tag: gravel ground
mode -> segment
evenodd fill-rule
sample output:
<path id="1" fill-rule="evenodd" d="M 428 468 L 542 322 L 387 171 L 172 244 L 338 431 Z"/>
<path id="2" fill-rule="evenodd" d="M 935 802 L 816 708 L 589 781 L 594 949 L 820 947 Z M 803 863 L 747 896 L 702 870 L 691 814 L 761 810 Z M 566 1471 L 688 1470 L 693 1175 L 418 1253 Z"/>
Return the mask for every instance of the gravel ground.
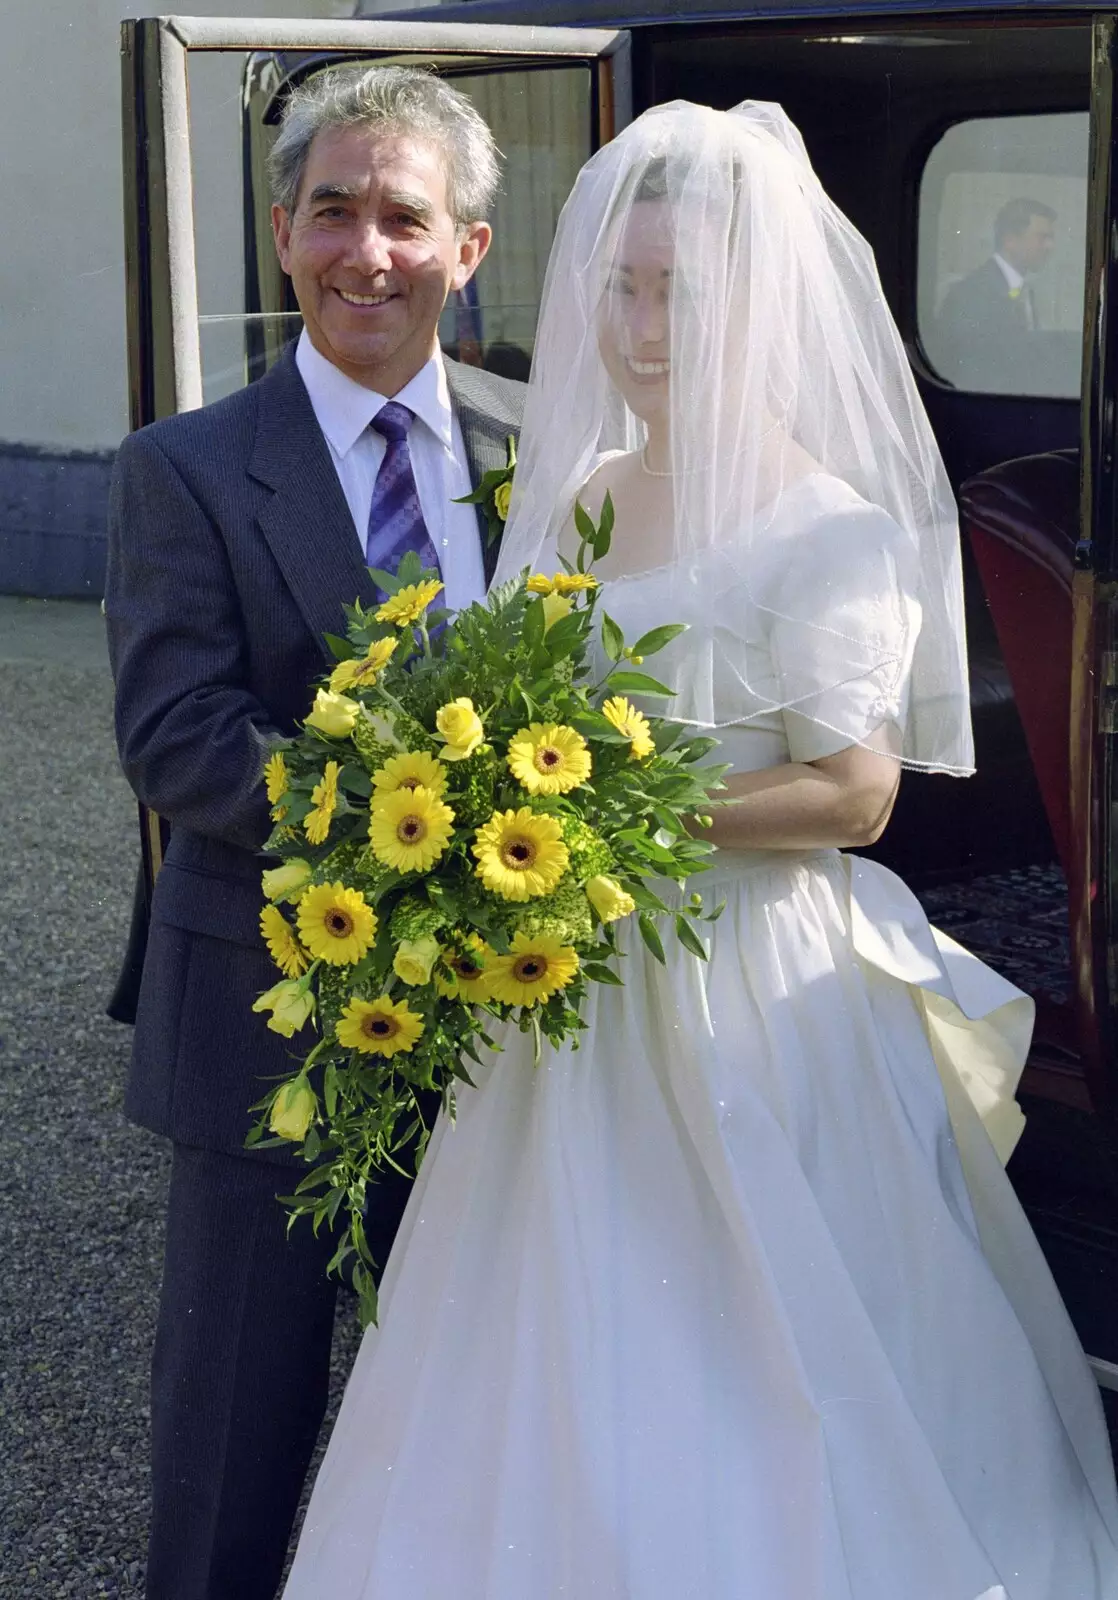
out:
<path id="1" fill-rule="evenodd" d="M 168 1153 L 162 1142 L 126 1123 L 120 1110 L 131 1033 L 103 1015 L 124 946 L 138 851 L 133 800 L 117 767 L 111 732 L 111 691 L 100 616 L 95 606 L 0 599 L 0 951 L 0 1600 L 137 1600 L 142 1597 L 149 1485 L 148 1367 L 159 1280 Z M 359 1342 L 352 1302 L 343 1297 L 335 1336 L 332 1393 L 320 1453 Z"/>
<path id="2" fill-rule="evenodd" d="M 125 1122 L 121 1109 L 131 1032 L 103 1015 L 125 941 L 138 849 L 133 800 L 117 766 L 111 731 L 111 687 L 96 606 L 0 600 L 0 828 L 5 870 L 0 871 L 0 1548 L 0 1598 L 24 1600 L 142 1597 L 149 1486 L 148 1366 L 159 1281 L 168 1151 L 161 1141 Z M 351 1301 L 345 1299 L 339 1312 L 329 1426 L 358 1343 Z"/>

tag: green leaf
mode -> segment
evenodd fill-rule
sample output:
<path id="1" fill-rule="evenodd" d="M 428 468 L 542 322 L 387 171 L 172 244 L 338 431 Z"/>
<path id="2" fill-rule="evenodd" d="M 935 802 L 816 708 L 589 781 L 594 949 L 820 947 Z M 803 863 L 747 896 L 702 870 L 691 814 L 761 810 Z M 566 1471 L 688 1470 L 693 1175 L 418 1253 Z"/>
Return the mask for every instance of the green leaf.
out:
<path id="1" fill-rule="evenodd" d="M 675 691 L 648 675 L 641 672 L 623 669 L 611 674 L 608 683 L 610 690 L 661 696 L 673 696 Z"/>
<path id="2" fill-rule="evenodd" d="M 521 635 L 524 645 L 532 650 L 538 647 L 545 634 L 545 617 L 541 599 L 537 598 L 526 608 Z"/>
<path id="3" fill-rule="evenodd" d="M 663 900 L 645 885 L 633 882 L 627 884 L 628 891 L 640 909 L 647 912 L 666 913 L 669 909 Z"/>
<path id="4" fill-rule="evenodd" d="M 317 1130 L 312 1127 L 308 1131 L 302 1147 L 302 1154 L 308 1163 L 315 1162 L 321 1150 L 321 1139 Z"/>
<path id="5" fill-rule="evenodd" d="M 603 559 L 610 549 L 612 533 L 615 525 L 615 509 L 611 493 L 607 490 L 603 503 L 597 533 L 594 542 L 594 551 L 595 559 Z"/>
<path id="6" fill-rule="evenodd" d="M 601 622 L 601 633 L 603 649 L 609 660 L 616 662 L 620 660 L 625 647 L 624 634 L 620 627 L 607 613 L 603 612 Z M 611 677 L 610 682 L 612 686 L 615 680 Z"/>
<path id="7" fill-rule="evenodd" d="M 583 734 L 600 742 L 621 745 L 627 745 L 631 742 L 627 736 L 620 733 L 602 714 L 591 711 L 568 719 L 571 725 Z"/>
<path id="8" fill-rule="evenodd" d="M 597 534 L 597 530 L 592 519 L 580 502 L 576 500 L 574 514 L 576 529 L 582 541 L 593 548 Z"/>
<path id="9" fill-rule="evenodd" d="M 652 735 L 658 754 L 662 754 L 671 749 L 682 736 L 686 730 L 686 724 L 666 720 L 657 720 L 652 729 Z M 678 750 L 675 757 L 679 758 Z"/>
<path id="10" fill-rule="evenodd" d="M 675 918 L 675 927 L 678 939 L 683 946 L 702 960 L 707 960 L 707 952 L 704 946 L 687 917 L 681 913 L 676 913 Z"/>
<path id="11" fill-rule="evenodd" d="M 693 763 L 698 761 L 715 749 L 719 748 L 720 740 L 705 736 L 699 736 L 691 739 L 678 747 L 677 754 L 680 760 Z"/>
<path id="12" fill-rule="evenodd" d="M 403 881 L 403 875 L 391 868 L 377 884 L 376 888 L 371 895 L 366 894 L 366 898 L 370 900 L 374 907 L 378 907 L 382 899 Z"/>
<path id="13" fill-rule="evenodd" d="M 352 659 L 355 653 L 352 645 L 348 640 L 332 633 L 327 632 L 323 636 L 325 642 L 334 658 L 339 661 Z"/>
<path id="14" fill-rule="evenodd" d="M 338 781 L 341 788 L 362 798 L 368 798 L 371 793 L 371 780 L 367 771 L 352 764 L 347 763 L 343 768 Z"/>
<path id="15" fill-rule="evenodd" d="M 634 655 L 651 655 L 662 649 L 670 642 L 688 629 L 688 624 L 669 624 L 655 628 L 642 635 L 632 647 Z"/>
<path id="16" fill-rule="evenodd" d="M 638 919 L 640 934 L 645 944 L 657 961 L 666 965 L 666 958 L 663 945 L 659 934 L 650 916 L 646 913 L 641 912 Z"/>
<path id="17" fill-rule="evenodd" d="M 324 1076 L 323 1094 L 326 1112 L 328 1117 L 333 1120 L 336 1111 L 338 1087 L 337 1082 L 337 1065 L 332 1061 L 327 1064 Z"/>
<path id="18" fill-rule="evenodd" d="M 413 550 L 407 550 L 400 561 L 397 570 L 397 580 L 400 587 L 411 585 L 420 582 L 426 570 L 417 552 Z"/>
<path id="19" fill-rule="evenodd" d="M 654 817 L 661 828 L 674 838 L 685 835 L 686 831 L 682 819 L 673 812 L 659 805 L 653 805 L 652 809 Z"/>
<path id="20" fill-rule="evenodd" d="M 623 979 L 609 967 L 601 963 L 588 961 L 584 961 L 581 965 L 581 971 L 588 977 L 595 981 L 613 986 L 624 986 Z"/>
<path id="21" fill-rule="evenodd" d="M 555 622 L 545 635 L 545 646 L 552 661 L 559 661 L 572 653 L 584 640 L 586 629 L 586 612 L 575 612 Z"/>
<path id="22" fill-rule="evenodd" d="M 403 587 L 403 579 L 397 574 L 390 573 L 383 569 L 369 568 L 370 576 L 377 587 L 390 596 L 396 593 L 399 588 Z"/>

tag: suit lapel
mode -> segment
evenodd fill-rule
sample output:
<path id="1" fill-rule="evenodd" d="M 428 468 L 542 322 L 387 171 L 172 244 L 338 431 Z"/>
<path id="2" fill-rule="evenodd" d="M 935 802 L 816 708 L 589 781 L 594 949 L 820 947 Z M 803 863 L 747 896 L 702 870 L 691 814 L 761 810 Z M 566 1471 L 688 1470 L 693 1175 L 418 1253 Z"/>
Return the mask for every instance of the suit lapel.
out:
<path id="1" fill-rule="evenodd" d="M 345 632 L 342 606 L 358 599 L 370 606 L 378 596 L 364 562 L 364 553 L 332 460 L 295 363 L 292 345 L 259 383 L 257 432 L 248 474 L 274 491 L 256 517 L 275 559 L 323 655 L 330 659 L 322 634 Z"/>
<path id="2" fill-rule="evenodd" d="M 472 487 L 476 489 L 481 479 L 487 471 L 505 467 L 507 461 L 507 441 L 509 434 L 518 431 L 485 414 L 477 405 L 471 393 L 468 381 L 470 369 L 457 362 L 445 360 L 448 387 L 461 430 Z M 496 566 L 500 540 L 488 541 L 488 523 L 483 507 L 475 506 L 486 581 L 491 582 Z"/>

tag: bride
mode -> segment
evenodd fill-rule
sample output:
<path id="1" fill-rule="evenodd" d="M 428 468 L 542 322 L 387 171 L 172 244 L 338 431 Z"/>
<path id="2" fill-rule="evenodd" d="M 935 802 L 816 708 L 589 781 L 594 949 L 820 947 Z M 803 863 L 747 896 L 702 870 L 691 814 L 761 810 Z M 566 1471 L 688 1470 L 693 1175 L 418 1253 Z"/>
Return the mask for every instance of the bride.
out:
<path id="1" fill-rule="evenodd" d="M 608 488 L 618 508 L 614 546 L 597 571 L 627 638 L 665 620 L 691 625 L 656 662 L 677 693 L 671 714 L 713 728 L 734 771 L 712 828 L 715 868 L 693 884 L 710 909 L 725 901 L 705 965 L 677 946 L 662 969 L 630 938 L 620 990 L 593 985 L 582 1048 L 553 1052 L 534 1070 L 528 1041 L 515 1032 L 435 1135 L 385 1276 L 381 1327 L 366 1334 L 310 1507 L 285 1600 L 1103 1600 L 1118 1594 L 1118 1507 L 1097 1391 L 1046 1267 L 1001 1167 L 1019 1128 L 1012 1093 L 1028 1042 L 1032 1002 L 928 925 L 911 893 L 885 869 L 841 851 L 878 838 L 904 766 L 965 774 L 972 766 L 956 511 L 866 244 L 822 192 L 797 134 L 778 107 L 748 102 L 727 114 L 680 102 L 647 112 L 584 167 L 561 218 L 549 267 L 514 497 L 497 580 L 569 555 L 574 497 L 596 513 Z"/>

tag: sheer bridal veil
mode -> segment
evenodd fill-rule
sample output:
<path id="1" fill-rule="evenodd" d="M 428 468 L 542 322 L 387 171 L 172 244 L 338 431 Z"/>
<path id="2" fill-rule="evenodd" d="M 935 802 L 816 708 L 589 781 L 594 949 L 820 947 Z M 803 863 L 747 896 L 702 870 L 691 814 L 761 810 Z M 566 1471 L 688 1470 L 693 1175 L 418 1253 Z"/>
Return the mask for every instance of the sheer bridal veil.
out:
<path id="1" fill-rule="evenodd" d="M 591 473 L 607 452 L 659 452 L 660 496 L 670 496 L 670 594 L 692 629 L 678 644 L 671 715 L 714 728 L 790 710 L 819 722 L 847 742 L 884 743 L 907 765 L 962 774 L 973 768 L 957 515 L 952 493 L 867 244 L 822 190 L 797 131 L 777 105 L 747 101 L 728 113 L 676 101 L 646 112 L 585 164 L 560 218 L 546 278 L 512 503 L 498 569 L 499 582 L 528 566 L 552 570 L 560 552 L 570 555 L 568 524 L 577 495 L 597 514 Z M 640 580 L 642 533 L 618 523 L 614 551 L 622 582 Z"/>

